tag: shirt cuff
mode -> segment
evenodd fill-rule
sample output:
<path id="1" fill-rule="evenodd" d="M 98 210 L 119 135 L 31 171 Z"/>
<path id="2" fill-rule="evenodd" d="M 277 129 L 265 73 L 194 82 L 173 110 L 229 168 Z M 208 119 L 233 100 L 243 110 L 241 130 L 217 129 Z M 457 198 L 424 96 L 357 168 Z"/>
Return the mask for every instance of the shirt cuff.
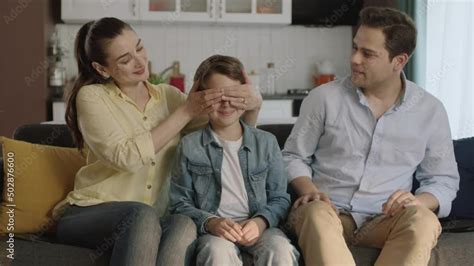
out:
<path id="1" fill-rule="evenodd" d="M 311 180 L 312 174 L 312 170 L 308 165 L 301 161 L 295 160 L 291 162 L 290 162 L 286 168 L 286 169 L 288 173 L 288 183 L 289 183 L 295 179 L 296 177 L 305 176 L 309 177 Z"/>
<path id="2" fill-rule="evenodd" d="M 135 143 L 136 145 L 142 161 L 144 165 L 145 165 L 153 161 L 155 158 L 154 146 L 151 134 L 151 132 L 145 132 L 142 134 L 138 135 L 135 139 Z"/>
<path id="3" fill-rule="evenodd" d="M 452 201 L 445 196 L 443 192 L 442 192 L 435 186 L 423 186 L 416 190 L 415 194 L 417 195 L 423 193 L 429 193 L 431 194 L 438 200 L 439 204 L 438 212 L 437 214 L 438 218 L 443 218 L 449 216 L 449 215 L 451 211 Z"/>
<path id="4" fill-rule="evenodd" d="M 271 214 L 266 212 L 267 211 L 261 211 L 256 213 L 250 218 L 262 217 L 260 218 L 263 218 L 265 220 L 268 226 L 268 228 L 275 227 L 278 225 L 278 221 L 274 221 L 276 220 L 272 219 Z"/>
<path id="5" fill-rule="evenodd" d="M 199 222 L 200 224 L 199 228 L 198 226 L 199 235 L 201 235 L 209 233 L 206 229 L 205 226 L 209 219 L 210 220 L 212 218 L 219 218 L 219 217 L 214 215 L 208 214 L 210 215 L 204 215 L 203 218 L 201 218 Z"/>

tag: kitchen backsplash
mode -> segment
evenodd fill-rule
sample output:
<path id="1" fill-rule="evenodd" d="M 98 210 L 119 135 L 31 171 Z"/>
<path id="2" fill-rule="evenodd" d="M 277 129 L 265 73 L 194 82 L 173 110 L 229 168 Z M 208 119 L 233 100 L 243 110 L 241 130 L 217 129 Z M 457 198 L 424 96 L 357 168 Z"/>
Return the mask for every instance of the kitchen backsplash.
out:
<path id="1" fill-rule="evenodd" d="M 190 89 L 195 70 L 201 61 L 213 54 L 224 54 L 239 57 L 248 72 L 252 70 L 260 71 L 265 68 L 268 62 L 274 62 L 277 75 L 276 91 L 282 93 L 289 88 L 313 88 L 312 74 L 316 73 L 316 62 L 324 60 L 329 60 L 334 64 L 335 74 L 339 77 L 349 74 L 350 70 L 349 59 L 350 61 L 352 30 L 350 26 L 343 26 L 331 28 L 311 28 L 299 26 L 287 26 L 283 27 L 267 26 L 189 25 L 132 25 L 144 42 L 149 58 L 152 62 L 153 72 L 157 73 L 171 65 L 173 61 L 178 60 L 181 65 L 181 72 L 186 75 L 186 91 Z M 58 24 L 57 28 L 62 44 L 67 50 L 65 61 L 68 77 L 74 76 L 77 72 L 73 48 L 75 35 L 81 25 Z"/>

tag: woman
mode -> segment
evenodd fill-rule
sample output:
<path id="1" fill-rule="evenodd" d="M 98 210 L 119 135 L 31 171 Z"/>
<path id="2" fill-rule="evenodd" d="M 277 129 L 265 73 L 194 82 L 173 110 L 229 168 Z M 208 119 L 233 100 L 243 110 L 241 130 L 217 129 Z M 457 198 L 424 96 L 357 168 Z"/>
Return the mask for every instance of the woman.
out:
<path id="1" fill-rule="evenodd" d="M 143 43 L 129 25 L 115 18 L 104 18 L 83 25 L 76 36 L 75 51 L 79 74 L 69 97 L 66 113 L 66 121 L 74 136 L 79 149 L 84 150 L 88 163 L 77 172 L 74 189 L 54 210 L 55 217 L 59 217 L 57 235 L 60 240 L 66 243 L 96 249 L 90 257 L 93 261 L 105 253 L 111 251 L 110 265 L 182 265 L 190 257 L 186 247 L 196 238 L 196 230 L 192 221 L 187 217 L 175 215 L 161 218 L 167 206 L 169 169 L 182 133 L 204 126 L 207 121 L 201 117 L 214 110 L 216 104 L 223 100 L 232 102 L 235 107 L 248 110 L 244 119 L 251 124 L 255 123 L 261 100 L 249 84 L 241 85 L 245 88 L 217 88 L 200 92 L 196 82 L 188 97 L 169 85 L 152 85 L 146 81 L 148 77 L 147 58 Z"/>

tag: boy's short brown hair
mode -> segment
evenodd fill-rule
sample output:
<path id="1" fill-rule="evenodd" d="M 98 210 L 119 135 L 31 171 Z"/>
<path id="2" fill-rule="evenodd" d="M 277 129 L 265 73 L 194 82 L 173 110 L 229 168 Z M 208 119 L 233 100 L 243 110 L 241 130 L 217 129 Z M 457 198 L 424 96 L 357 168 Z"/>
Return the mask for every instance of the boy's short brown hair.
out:
<path id="1" fill-rule="evenodd" d="M 367 7 L 360 11 L 360 17 L 359 26 L 361 25 L 373 28 L 379 28 L 382 30 L 385 37 L 385 46 L 389 54 L 389 59 L 391 60 L 396 56 L 406 52 L 410 57 L 416 46 L 417 32 L 416 27 L 412 19 L 406 14 L 398 10 L 390 8 L 372 7 Z"/>
<path id="2" fill-rule="evenodd" d="M 199 90 L 207 89 L 206 83 L 212 74 L 221 74 L 226 76 L 234 80 L 240 81 L 241 85 L 245 83 L 244 69 L 242 63 L 236 58 L 230 56 L 220 55 L 213 55 L 202 62 L 197 69 L 194 77 L 194 81 L 199 81 Z"/>

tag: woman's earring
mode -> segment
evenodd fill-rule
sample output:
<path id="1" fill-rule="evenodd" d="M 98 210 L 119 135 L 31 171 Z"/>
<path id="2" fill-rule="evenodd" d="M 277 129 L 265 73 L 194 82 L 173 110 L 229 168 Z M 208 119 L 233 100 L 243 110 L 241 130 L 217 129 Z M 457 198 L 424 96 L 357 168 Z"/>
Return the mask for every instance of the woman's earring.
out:
<path id="1" fill-rule="evenodd" d="M 106 75 L 108 74 L 104 75 L 103 74 L 103 78 L 106 80 L 110 78 L 110 75 Z"/>

